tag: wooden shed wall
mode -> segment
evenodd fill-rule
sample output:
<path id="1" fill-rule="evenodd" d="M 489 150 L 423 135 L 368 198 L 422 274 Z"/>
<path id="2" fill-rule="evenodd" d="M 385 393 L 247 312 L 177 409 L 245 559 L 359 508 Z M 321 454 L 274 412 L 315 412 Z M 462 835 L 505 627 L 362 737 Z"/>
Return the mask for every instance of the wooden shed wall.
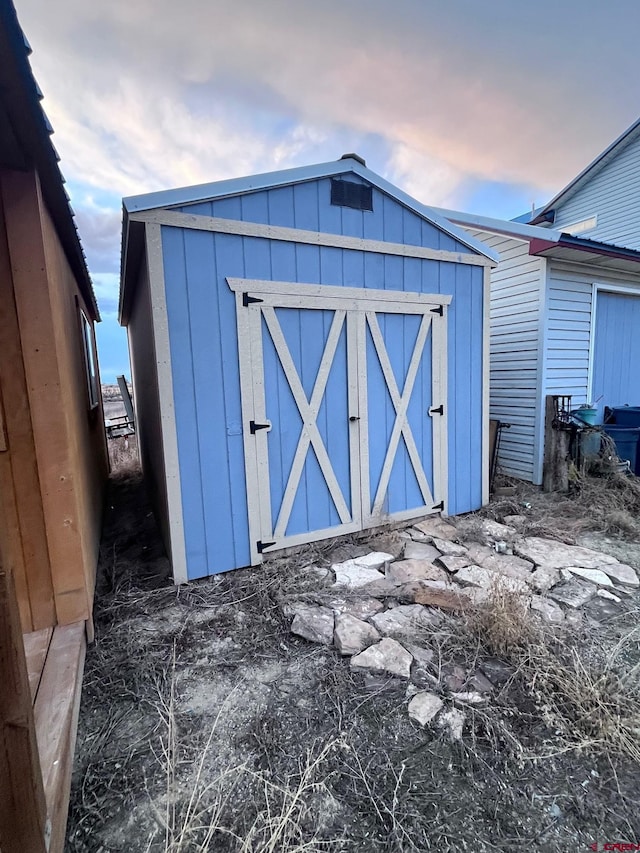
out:
<path id="1" fill-rule="evenodd" d="M 459 513 L 478 508 L 482 502 L 482 397 L 483 267 L 449 263 L 168 227 L 162 227 L 162 239 L 185 534 L 189 577 L 197 577 L 250 563 L 234 296 L 226 284 L 226 276 L 445 294 L 454 296 L 449 311 L 448 358 L 449 427 L 449 513 Z M 185 212 L 261 222 L 466 252 L 470 250 L 380 193 L 375 215 L 328 205 L 327 182 L 319 181 L 184 207 Z"/>
<path id="2" fill-rule="evenodd" d="M 40 194 L 36 173 L 3 172 L 1 177 L 4 218 L 4 264 L 10 266 L 10 275 L 2 280 L 6 298 L 2 313 L 2 329 L 14 358 L 1 375 L 6 422 L 7 449 L 3 455 L 3 509 L 10 521 L 3 553 L 14 573 L 24 630 L 34 630 L 56 624 L 66 624 L 90 617 L 102 517 L 102 500 L 107 471 L 106 451 L 101 404 L 90 412 L 78 305 L 90 316 Z"/>

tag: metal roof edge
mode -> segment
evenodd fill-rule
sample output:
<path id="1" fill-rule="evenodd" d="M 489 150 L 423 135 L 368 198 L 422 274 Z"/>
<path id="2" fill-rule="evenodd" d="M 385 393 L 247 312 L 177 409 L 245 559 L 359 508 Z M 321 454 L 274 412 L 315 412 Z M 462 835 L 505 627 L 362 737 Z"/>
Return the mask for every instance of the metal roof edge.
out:
<path id="1" fill-rule="evenodd" d="M 527 240 L 537 238 L 546 239 L 552 242 L 558 242 L 562 233 L 546 227 L 525 224 L 509 220 L 505 220 L 452 210 L 439 208 L 435 211 L 460 226 L 476 228 L 480 230 L 487 230 Z"/>
<path id="2" fill-rule="evenodd" d="M 356 174 L 376 187 L 474 252 L 484 256 L 494 263 L 498 263 L 498 256 L 493 250 L 469 235 L 440 214 L 436 209 L 423 204 L 363 165 L 360 158 L 347 155 L 340 160 L 250 176 L 123 198 L 123 206 L 127 213 L 138 212 L 183 205 L 256 191 L 350 173 Z"/>
<path id="3" fill-rule="evenodd" d="M 553 210 L 557 205 L 575 193 L 588 177 L 597 174 L 613 157 L 619 147 L 624 143 L 624 147 L 631 142 L 636 131 L 640 132 L 640 117 L 619 136 L 572 180 L 543 207 L 538 210 L 532 222 L 536 223 L 541 220 L 543 216 Z"/>
<path id="4" fill-rule="evenodd" d="M 21 99 L 22 108 L 20 112 L 22 128 L 31 144 L 29 154 L 40 181 L 44 200 L 64 252 L 76 279 L 79 288 L 87 302 L 96 322 L 100 322 L 100 314 L 73 212 L 64 186 L 65 180 L 58 164 L 59 159 L 51 138 L 52 129 L 41 105 L 42 93 L 35 78 L 28 58 L 31 51 L 28 41 L 21 27 L 13 1 L 0 2 L 0 25 L 9 44 L 10 57 L 3 57 L 3 72 L 16 78 L 14 90 Z M 24 138 L 19 142 L 24 146 Z"/>

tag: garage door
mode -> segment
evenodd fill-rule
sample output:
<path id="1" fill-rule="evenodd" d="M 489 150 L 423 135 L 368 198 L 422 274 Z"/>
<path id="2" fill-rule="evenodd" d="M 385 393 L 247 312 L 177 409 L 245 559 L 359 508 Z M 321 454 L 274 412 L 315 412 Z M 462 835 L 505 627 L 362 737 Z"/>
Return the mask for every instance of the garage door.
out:
<path id="1" fill-rule="evenodd" d="M 640 371 L 637 367 L 640 363 L 640 296 L 601 291 L 597 293 L 596 306 L 592 389 L 592 397 L 594 401 L 600 398 L 599 407 L 602 412 L 603 406 L 640 405 Z"/>
<path id="2" fill-rule="evenodd" d="M 228 282 L 236 293 L 246 475 L 252 562 L 260 562 L 262 553 L 443 510 L 446 506 L 446 307 L 449 297 L 350 288 L 234 280 Z"/>

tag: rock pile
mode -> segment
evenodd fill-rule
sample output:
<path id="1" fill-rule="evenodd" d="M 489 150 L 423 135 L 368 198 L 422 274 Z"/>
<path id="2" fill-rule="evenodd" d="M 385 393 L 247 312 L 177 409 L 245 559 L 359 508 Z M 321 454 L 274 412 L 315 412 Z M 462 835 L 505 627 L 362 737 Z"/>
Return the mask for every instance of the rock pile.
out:
<path id="1" fill-rule="evenodd" d="M 590 603 L 592 613 L 611 616 L 623 597 L 639 587 L 637 571 L 606 553 L 536 537 L 519 537 L 516 528 L 489 520 L 460 520 L 457 525 L 432 516 L 398 533 L 403 542 L 400 557 L 377 551 L 333 564 L 324 584 L 319 578 L 318 596 L 284 604 L 284 612 L 291 620 L 291 632 L 309 641 L 335 647 L 341 655 L 348 656 L 353 670 L 407 680 L 408 714 L 422 727 L 437 719 L 453 740 L 461 737 L 465 717 L 462 708 L 483 703 L 494 689 L 499 689 L 512 674 L 509 667 L 497 660 L 486 661 L 470 672 L 452 663 L 433 665 L 434 653 L 427 640 L 448 613 L 462 613 L 487 602 L 500 590 L 508 592 L 514 603 L 528 609 L 532 619 L 540 619 L 553 626 L 574 625 L 582 619 L 582 609 Z M 451 702 L 445 709 L 444 696 Z"/>

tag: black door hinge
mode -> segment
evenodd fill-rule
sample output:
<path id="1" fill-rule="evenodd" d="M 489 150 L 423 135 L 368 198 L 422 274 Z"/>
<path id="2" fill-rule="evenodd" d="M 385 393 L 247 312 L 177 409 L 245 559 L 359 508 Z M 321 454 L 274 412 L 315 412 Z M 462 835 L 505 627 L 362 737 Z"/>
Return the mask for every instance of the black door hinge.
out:
<path id="1" fill-rule="evenodd" d="M 258 540 L 256 544 L 257 549 L 258 553 L 263 554 L 264 550 L 276 544 L 276 542 L 263 542 L 262 540 Z"/>
<path id="2" fill-rule="evenodd" d="M 251 296 L 245 291 L 242 296 L 242 303 L 244 307 L 248 307 L 250 304 L 257 303 L 262 303 L 264 300 L 260 298 Z"/>
<path id="3" fill-rule="evenodd" d="M 444 408 L 442 403 L 441 405 L 437 407 L 433 407 L 429 409 L 429 415 L 433 415 L 437 414 L 442 415 L 444 414 Z"/>
<path id="4" fill-rule="evenodd" d="M 432 510 L 438 510 L 443 511 L 444 509 L 444 501 L 441 501 L 440 503 L 432 507 Z"/>
<path id="5" fill-rule="evenodd" d="M 252 435 L 258 431 L 263 429 L 267 429 L 272 425 L 269 423 L 257 423 L 251 419 L 250 424 L 250 431 Z"/>
<path id="6" fill-rule="evenodd" d="M 444 307 L 445 306 L 441 305 L 433 309 L 431 309 L 431 313 L 434 313 L 439 315 L 442 316 L 444 315 Z"/>

